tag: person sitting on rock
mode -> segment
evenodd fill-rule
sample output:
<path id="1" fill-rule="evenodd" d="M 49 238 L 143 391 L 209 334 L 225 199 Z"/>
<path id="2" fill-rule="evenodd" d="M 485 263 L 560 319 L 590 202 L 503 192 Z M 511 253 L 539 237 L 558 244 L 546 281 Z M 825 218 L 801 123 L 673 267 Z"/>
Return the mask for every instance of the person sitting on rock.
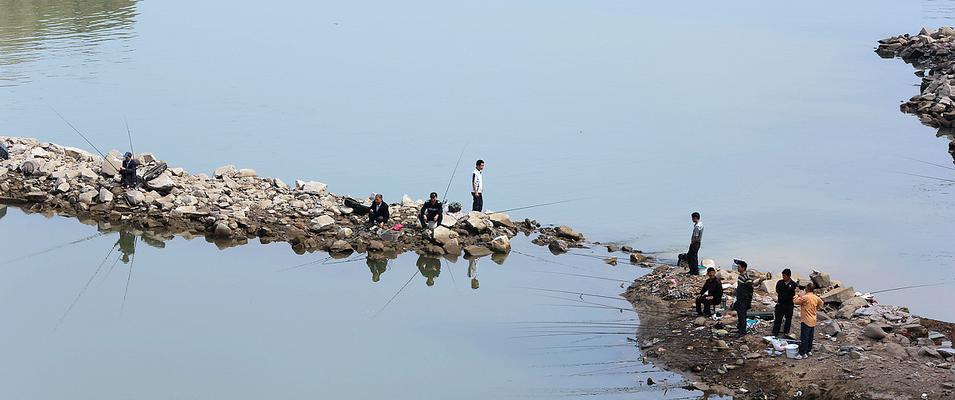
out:
<path id="1" fill-rule="evenodd" d="M 787 268 L 782 271 L 782 279 L 777 282 L 775 288 L 777 295 L 777 303 L 774 309 L 774 319 L 772 331 L 772 336 L 778 337 L 781 332 L 788 335 L 790 332 L 794 306 L 793 300 L 795 296 L 797 286 L 796 282 L 791 279 L 791 270 Z"/>
<path id="2" fill-rule="evenodd" d="M 133 158 L 133 154 L 130 152 L 126 152 L 122 164 L 122 169 L 120 170 L 121 178 L 121 184 L 123 188 L 132 188 L 136 186 L 136 170 L 138 166 L 137 161 Z"/>
<path id="3" fill-rule="evenodd" d="M 419 212 L 418 219 L 422 228 L 428 228 L 433 229 L 440 225 L 443 219 L 443 204 L 438 200 L 438 196 L 436 192 L 431 192 L 428 201 L 423 204 Z"/>
<path id="4" fill-rule="evenodd" d="M 736 311 L 737 315 L 737 334 L 739 338 L 745 336 L 747 329 L 746 323 L 747 319 L 747 313 L 751 306 L 754 291 L 753 282 L 747 271 L 747 263 L 742 260 L 734 260 L 738 270 L 739 276 L 737 280 L 737 286 L 734 294 L 735 300 L 732 309 Z"/>
<path id="5" fill-rule="evenodd" d="M 700 292 L 696 300 L 696 311 L 698 316 L 704 316 L 708 317 L 712 315 L 711 311 L 711 307 L 719 304 L 722 299 L 722 282 L 716 275 L 716 270 L 710 266 L 707 271 L 707 279 L 702 287 Z"/>
<path id="6" fill-rule="evenodd" d="M 389 209 L 387 204 L 383 202 L 383 198 L 381 194 L 376 194 L 372 205 L 369 210 L 369 224 L 380 228 L 384 228 L 389 219 Z"/>

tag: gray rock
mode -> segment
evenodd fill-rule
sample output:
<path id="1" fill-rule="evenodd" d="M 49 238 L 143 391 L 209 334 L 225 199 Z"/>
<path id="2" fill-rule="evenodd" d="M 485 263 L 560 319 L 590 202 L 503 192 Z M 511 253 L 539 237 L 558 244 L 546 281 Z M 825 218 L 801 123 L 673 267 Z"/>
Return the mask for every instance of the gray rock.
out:
<path id="1" fill-rule="evenodd" d="M 828 321 L 822 322 L 816 328 L 823 334 L 835 337 L 841 335 L 843 331 L 841 324 L 837 321 Z"/>
<path id="2" fill-rule="evenodd" d="M 855 296 L 854 288 L 850 286 L 851 287 L 842 287 L 830 290 L 824 293 L 820 297 L 824 303 L 842 303 L 847 300 Z"/>
<path id="3" fill-rule="evenodd" d="M 870 305 L 865 299 L 860 296 L 854 296 L 842 302 L 841 306 L 834 316 L 837 318 L 846 319 L 850 319 L 858 309 Z"/>
<path id="4" fill-rule="evenodd" d="M 434 241 L 442 245 L 442 246 L 457 238 L 458 236 L 457 232 L 455 232 L 443 226 L 437 226 L 433 231 L 433 237 Z"/>
<path id="5" fill-rule="evenodd" d="M 465 226 L 469 229 L 477 233 L 482 233 L 487 231 L 490 229 L 491 225 L 488 220 L 486 214 L 480 212 L 473 211 L 469 212 L 465 221 Z"/>
<path id="6" fill-rule="evenodd" d="M 331 228 L 335 224 L 335 220 L 331 217 L 326 215 L 322 215 L 318 217 L 311 220 L 312 225 L 311 225 L 310 229 L 314 231 L 320 232 Z"/>
<path id="7" fill-rule="evenodd" d="M 19 169 L 23 174 L 28 176 L 33 175 L 39 172 L 42 165 L 42 163 L 35 159 L 29 159 L 24 161 L 20 164 Z"/>
<path id="8" fill-rule="evenodd" d="M 272 182 L 275 187 L 281 189 L 286 190 L 290 187 L 284 182 L 278 178 L 274 178 Z"/>
<path id="9" fill-rule="evenodd" d="M 69 191 L 71 187 L 69 183 L 67 182 L 63 182 L 56 185 L 55 191 L 58 193 L 64 193 Z"/>
<path id="10" fill-rule="evenodd" d="M 442 247 L 446 254 L 455 255 L 459 255 L 462 251 L 462 249 L 458 239 L 452 239 L 442 245 Z"/>
<path id="11" fill-rule="evenodd" d="M 97 198 L 99 202 L 106 203 L 110 203 L 113 201 L 114 197 L 113 193 L 105 188 L 101 188 L 99 191 Z"/>
<path id="12" fill-rule="evenodd" d="M 920 324 L 908 324 L 902 326 L 902 331 L 912 338 L 923 338 L 928 336 L 928 331 L 926 327 Z"/>
<path id="13" fill-rule="evenodd" d="M 172 179 L 169 172 L 165 172 L 157 177 L 145 183 L 145 186 L 150 189 L 161 192 L 167 192 L 173 189 L 176 185 Z"/>
<path id="14" fill-rule="evenodd" d="M 238 170 L 238 176 L 241 177 L 254 177 L 256 176 L 256 172 L 254 169 L 244 168 Z"/>
<path id="15" fill-rule="evenodd" d="M 862 332 L 865 337 L 876 340 L 881 340 L 885 338 L 887 334 L 881 325 L 875 323 L 871 323 L 865 327 Z"/>
<path id="16" fill-rule="evenodd" d="M 493 213 L 489 214 L 489 218 L 493 225 L 497 227 L 501 227 L 502 226 L 510 228 L 516 228 L 517 226 L 509 217 L 507 214 L 501 213 Z"/>
<path id="17" fill-rule="evenodd" d="M 938 351 L 933 348 L 927 346 L 923 346 L 919 348 L 918 353 L 920 356 L 924 356 L 934 358 L 941 358 L 941 357 Z"/>
<path id="18" fill-rule="evenodd" d="M 315 181 L 304 181 L 296 180 L 296 189 L 312 195 L 323 195 L 327 193 L 327 185 L 323 183 Z"/>
<path id="19" fill-rule="evenodd" d="M 559 226 L 557 229 L 558 236 L 569 239 L 573 241 L 579 241 L 584 239 L 583 235 L 575 231 L 571 228 L 567 226 Z"/>
<path id="20" fill-rule="evenodd" d="M 511 250 L 511 245 L 507 236 L 502 235 L 495 238 L 491 241 L 490 246 L 491 250 L 496 253 L 509 253 Z"/>
<path id="21" fill-rule="evenodd" d="M 215 224 L 214 231 L 214 236 L 218 238 L 230 238 L 232 235 L 232 230 L 226 222 L 220 221 Z"/>
<path id="22" fill-rule="evenodd" d="M 126 192 L 125 196 L 126 200 L 129 204 L 133 206 L 137 206 L 143 203 L 145 199 L 144 195 L 141 191 L 137 190 L 133 190 Z"/>
<path id="23" fill-rule="evenodd" d="M 221 177 L 234 174 L 236 170 L 234 165 L 226 165 L 217 168 L 214 170 L 213 175 L 216 178 L 221 178 Z"/>
<path id="24" fill-rule="evenodd" d="M 353 251 L 352 246 L 343 240 L 337 240 L 332 243 L 329 249 L 331 252 L 338 253 L 349 253 Z"/>
<path id="25" fill-rule="evenodd" d="M 551 252 L 556 253 L 566 253 L 568 249 L 567 243 L 558 239 L 554 239 L 556 240 L 551 241 L 548 247 Z"/>
<path id="26" fill-rule="evenodd" d="M 349 238 L 353 235 L 353 231 L 352 229 L 347 227 L 343 227 L 337 232 L 336 237 L 339 239 L 345 239 Z"/>
<path id="27" fill-rule="evenodd" d="M 814 271 L 810 274 L 810 278 L 816 288 L 825 288 L 831 286 L 832 282 L 829 274 L 822 272 Z"/>
<path id="28" fill-rule="evenodd" d="M 90 205 L 94 204 L 94 200 L 98 194 L 98 192 L 94 190 L 90 190 L 80 194 L 78 197 L 78 202 L 85 204 Z"/>
<path id="29" fill-rule="evenodd" d="M 892 342 L 886 344 L 886 352 L 898 359 L 906 359 L 910 357 L 908 353 L 903 346 L 897 343 L 890 343 Z"/>
<path id="30" fill-rule="evenodd" d="M 120 159 L 112 153 L 107 155 L 107 158 L 103 159 L 100 164 L 100 174 L 110 177 L 114 177 L 119 174 L 119 169 L 122 165 L 122 160 Z"/>
<path id="31" fill-rule="evenodd" d="M 476 245 L 470 245 L 463 249 L 466 256 L 475 257 L 481 257 L 489 255 L 493 253 L 490 249 L 484 246 Z"/>

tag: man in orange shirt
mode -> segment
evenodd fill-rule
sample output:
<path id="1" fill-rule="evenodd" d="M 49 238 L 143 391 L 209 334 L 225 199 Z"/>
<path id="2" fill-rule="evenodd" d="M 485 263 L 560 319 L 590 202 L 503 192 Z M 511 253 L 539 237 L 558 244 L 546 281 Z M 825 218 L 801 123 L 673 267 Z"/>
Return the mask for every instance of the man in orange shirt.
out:
<path id="1" fill-rule="evenodd" d="M 794 304 L 800 306 L 800 340 L 798 352 L 796 359 L 802 359 L 810 357 L 813 343 L 814 329 L 817 323 L 816 316 L 816 312 L 823 305 L 823 301 L 813 293 L 813 284 L 810 284 L 805 287 L 805 294 L 799 295 L 794 299 Z"/>

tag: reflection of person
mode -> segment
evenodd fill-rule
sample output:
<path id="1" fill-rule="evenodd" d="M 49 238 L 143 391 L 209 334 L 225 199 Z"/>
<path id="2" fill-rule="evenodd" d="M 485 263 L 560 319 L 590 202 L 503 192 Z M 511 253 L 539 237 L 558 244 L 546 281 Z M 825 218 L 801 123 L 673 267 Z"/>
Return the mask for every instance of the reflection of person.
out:
<path id="1" fill-rule="evenodd" d="M 694 224 L 693 230 L 691 236 L 691 240 L 687 254 L 687 262 L 689 266 L 689 274 L 694 275 L 699 275 L 699 260 L 698 255 L 703 234 L 703 226 L 700 220 L 700 214 L 694 211 L 691 215 L 691 219 Z"/>
<path id="2" fill-rule="evenodd" d="M 714 268 L 710 267 L 707 271 L 708 278 L 705 282 L 696 300 L 696 311 L 698 316 L 711 316 L 711 306 L 719 304 L 722 298 L 722 281 L 716 276 L 716 272 Z"/>
<path id="3" fill-rule="evenodd" d="M 739 276 L 737 280 L 737 287 L 734 294 L 735 300 L 733 308 L 737 313 L 737 333 L 738 337 L 744 336 L 746 332 L 747 311 L 751 308 L 751 304 L 753 296 L 753 281 L 747 271 L 747 262 L 740 260 L 734 260 L 734 263 L 737 265 Z"/>
<path id="4" fill-rule="evenodd" d="M 424 255 L 420 255 L 416 263 L 417 266 L 421 274 L 427 278 L 426 282 L 427 286 L 433 286 L 435 278 L 440 275 L 441 262 L 439 258 L 428 257 Z"/>
<path id="5" fill-rule="evenodd" d="M 122 260 L 124 264 L 128 264 L 131 256 L 135 255 L 135 246 L 136 236 L 129 232 L 124 230 L 119 231 L 120 236 L 116 244 L 119 246 L 119 249 L 122 254 Z"/>
<path id="6" fill-rule="evenodd" d="M 376 194 L 372 205 L 369 211 L 369 224 L 378 226 L 379 228 L 383 228 L 389 219 L 389 209 L 387 204 L 383 202 L 383 198 L 381 194 Z"/>
<path id="7" fill-rule="evenodd" d="M 477 278 L 477 258 L 470 258 L 469 260 L 468 273 L 468 277 L 471 278 L 471 288 L 475 290 L 479 288 L 479 282 Z"/>
<path id="8" fill-rule="evenodd" d="M 372 274 L 372 281 L 377 283 L 380 279 L 380 275 L 387 270 L 387 259 L 383 258 L 368 257 L 366 259 L 366 263 L 370 270 Z"/>
<path id="9" fill-rule="evenodd" d="M 797 286 L 796 282 L 791 279 L 791 270 L 787 268 L 782 271 L 782 279 L 777 282 L 775 288 L 777 295 L 777 303 L 774 309 L 774 321 L 772 329 L 772 336 L 778 337 L 780 333 L 780 329 L 782 326 L 782 332 L 786 334 L 790 333 L 792 319 L 794 307 L 794 299 Z"/>
<path id="10" fill-rule="evenodd" d="M 7 211 L 7 206 L 3 205 L 0 205 L 0 219 L 1 219 L 6 215 Z"/>
<path id="11" fill-rule="evenodd" d="M 429 228 L 433 229 L 442 223 L 443 217 L 443 204 L 438 200 L 436 192 L 431 192 L 428 201 L 423 204 L 418 215 L 418 219 L 421 225 L 421 228 Z"/>

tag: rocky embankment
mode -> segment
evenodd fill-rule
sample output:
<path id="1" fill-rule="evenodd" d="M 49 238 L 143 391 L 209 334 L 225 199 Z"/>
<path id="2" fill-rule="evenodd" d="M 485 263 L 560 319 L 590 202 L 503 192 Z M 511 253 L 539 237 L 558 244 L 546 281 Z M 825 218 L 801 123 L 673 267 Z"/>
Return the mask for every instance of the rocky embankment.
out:
<path id="1" fill-rule="evenodd" d="M 921 78 L 920 93 L 900 105 L 901 112 L 917 115 L 922 123 L 932 127 L 939 128 L 938 135 L 947 137 L 952 140 L 949 144 L 949 152 L 955 162 L 955 99 L 953 91 L 955 84 L 955 28 L 943 27 L 934 32 L 924 28 L 916 35 L 905 34 L 880 40 L 876 52 L 883 58 L 899 58 L 916 68 L 915 74 Z"/>
<path id="2" fill-rule="evenodd" d="M 259 177 L 254 170 L 223 166 L 211 174 L 191 174 L 180 168 L 169 168 L 158 177 L 144 183 L 140 189 L 126 191 L 119 187 L 120 154 L 114 150 L 104 158 L 81 149 L 42 142 L 30 138 L 0 137 L 10 152 L 10 159 L 0 161 L 0 202 L 16 204 L 35 212 L 79 217 L 84 219 L 125 225 L 148 231 L 189 236 L 204 236 L 222 247 L 245 243 L 257 237 L 263 243 L 280 241 L 289 242 L 296 253 L 325 251 L 337 256 L 358 252 L 380 253 L 392 256 L 408 251 L 439 255 L 476 257 L 511 251 L 510 239 L 520 233 L 538 235 L 534 242 L 559 252 L 583 244 L 584 236 L 567 227 L 543 227 L 530 219 L 514 223 L 505 213 L 444 213 L 442 224 L 431 233 L 418 229 L 417 215 L 423 202 L 404 197 L 401 203 L 390 203 L 391 222 L 405 225 L 402 231 L 382 231 L 366 226 L 367 217 L 358 215 L 344 204 L 345 196 L 329 192 L 325 184 L 315 181 L 297 181 L 291 186 L 276 178 Z M 163 162 L 148 153 L 136 155 L 143 172 Z"/>
<path id="3" fill-rule="evenodd" d="M 823 289 L 816 291 L 826 304 L 819 313 L 812 356 L 804 360 L 790 359 L 776 351 L 763 337 L 771 335 L 772 321 L 760 321 L 752 333 L 740 339 L 735 338 L 736 312 L 725 310 L 715 318 L 697 317 L 693 302 L 706 277 L 688 275 L 684 269 L 655 263 L 652 272 L 636 280 L 623 295 L 633 304 L 641 319 L 638 341 L 646 356 L 674 371 L 684 373 L 693 388 L 745 399 L 810 398 L 827 399 L 949 399 L 955 397 L 955 351 L 951 346 L 954 325 L 915 316 L 904 307 L 879 304 L 871 295 L 863 295 L 822 273 L 813 273 L 809 279 L 796 277 L 801 285 L 811 282 Z M 751 312 L 772 311 L 775 304 L 775 284 L 780 278 L 751 269 L 757 287 Z M 724 305 L 732 304 L 737 275 L 735 271 L 719 270 L 724 286 Z M 799 335 L 799 309 L 797 305 L 793 319 L 792 334 Z"/>

